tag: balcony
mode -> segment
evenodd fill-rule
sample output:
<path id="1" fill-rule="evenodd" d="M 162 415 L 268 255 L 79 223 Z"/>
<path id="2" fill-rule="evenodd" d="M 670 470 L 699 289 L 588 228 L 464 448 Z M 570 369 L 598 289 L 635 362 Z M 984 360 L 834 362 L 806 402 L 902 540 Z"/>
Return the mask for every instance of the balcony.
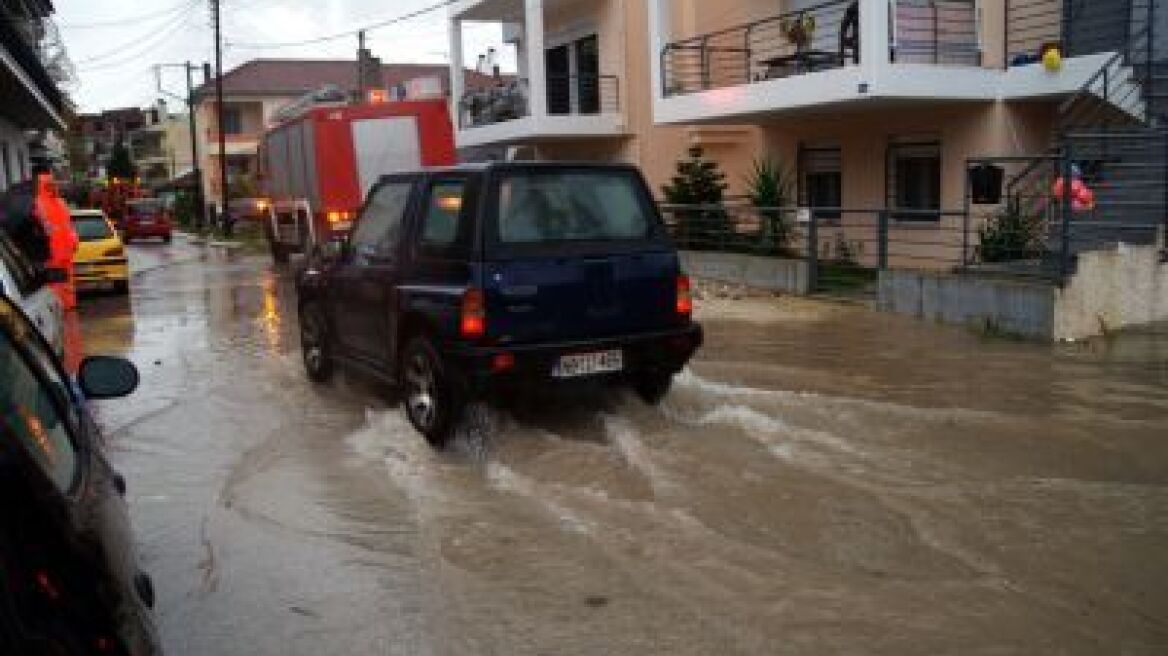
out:
<path id="1" fill-rule="evenodd" d="M 654 121 L 665 124 L 753 122 L 803 109 L 834 110 L 861 103 L 866 107 L 945 102 L 977 102 L 1064 97 L 1078 90 L 1107 60 L 1105 45 L 1117 41 L 1098 35 L 1104 26 L 1119 25 L 1113 31 L 1122 32 L 1130 17 L 1103 20 L 1104 9 L 1078 10 L 1079 16 L 1060 28 L 1058 3 L 1054 0 L 1008 0 L 1002 3 L 973 0 L 830 0 L 807 6 L 815 0 L 784 0 L 785 11 L 692 36 L 684 35 L 686 21 L 674 20 L 671 0 L 650 0 L 650 25 L 654 51 Z M 1036 59 L 1040 45 L 1061 35 L 1065 58 L 1058 74 L 1049 74 Z M 686 14 L 689 25 L 712 25 L 718 12 L 695 16 Z M 715 5 L 704 5 L 698 11 L 712 11 Z M 682 31 L 682 38 L 674 38 L 674 29 Z"/>
<path id="2" fill-rule="evenodd" d="M 569 3 L 562 0 L 490 0 L 463 3 L 452 10 L 450 21 L 452 61 L 463 61 L 463 24 L 500 24 L 507 43 L 514 47 L 517 76 L 494 75 L 498 81 L 488 87 L 468 87 L 461 67 L 452 67 L 451 74 L 456 99 L 456 145 L 461 148 L 534 144 L 546 141 L 619 138 L 627 134 L 621 96 L 621 75 L 607 73 L 606 69 L 624 70 L 620 48 L 602 51 L 602 44 L 621 43 L 618 35 L 605 31 L 601 15 L 610 8 L 608 0 Z M 491 69 L 497 52 L 480 56 L 480 62 Z"/>

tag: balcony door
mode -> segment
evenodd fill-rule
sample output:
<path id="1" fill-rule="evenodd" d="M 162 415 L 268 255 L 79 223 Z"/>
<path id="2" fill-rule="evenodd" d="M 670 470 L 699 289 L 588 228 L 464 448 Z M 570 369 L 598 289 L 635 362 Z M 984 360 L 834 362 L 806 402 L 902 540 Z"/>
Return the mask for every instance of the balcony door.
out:
<path id="1" fill-rule="evenodd" d="M 563 115 L 571 113 L 572 97 L 571 86 L 571 67 L 570 44 L 566 44 L 546 50 L 545 63 L 547 80 L 548 112 L 552 115 Z"/>
<path id="2" fill-rule="evenodd" d="M 575 41 L 576 79 L 578 110 L 580 114 L 596 114 L 600 112 L 599 48 L 597 35 L 592 35 Z"/>
<path id="3" fill-rule="evenodd" d="M 547 80 L 548 110 L 550 115 L 583 114 L 599 114 L 602 105 L 600 84 L 599 43 L 597 34 L 590 34 L 547 49 L 545 53 L 545 64 Z"/>

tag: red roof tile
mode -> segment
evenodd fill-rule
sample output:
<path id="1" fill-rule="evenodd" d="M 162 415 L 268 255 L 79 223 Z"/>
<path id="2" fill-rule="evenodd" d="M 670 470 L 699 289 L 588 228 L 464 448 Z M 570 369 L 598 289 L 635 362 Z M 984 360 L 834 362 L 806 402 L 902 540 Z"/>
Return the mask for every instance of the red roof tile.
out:
<path id="1" fill-rule="evenodd" d="M 316 90 L 325 85 L 333 85 L 350 92 L 356 91 L 356 62 L 348 60 L 255 59 L 247 62 L 226 73 L 223 77 L 223 91 L 226 96 L 299 96 Z M 382 86 L 389 88 L 413 79 L 437 76 L 442 79 L 444 91 L 449 92 L 449 67 L 445 65 L 417 64 L 382 64 Z M 492 77 L 468 70 L 465 75 L 468 89 L 493 85 Z M 213 82 L 200 86 L 195 93 L 197 97 L 214 91 Z"/>

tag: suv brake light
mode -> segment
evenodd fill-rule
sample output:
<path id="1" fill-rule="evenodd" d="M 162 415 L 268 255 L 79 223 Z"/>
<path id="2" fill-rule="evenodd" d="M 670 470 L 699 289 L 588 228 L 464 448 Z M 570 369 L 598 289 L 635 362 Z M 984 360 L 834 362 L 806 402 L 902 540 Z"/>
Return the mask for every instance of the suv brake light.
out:
<path id="1" fill-rule="evenodd" d="M 680 317 L 689 318 L 692 314 L 693 308 L 692 291 L 690 278 L 683 274 L 678 276 L 676 284 L 676 312 Z"/>
<path id="2" fill-rule="evenodd" d="M 480 339 L 486 334 L 486 313 L 485 298 L 482 290 L 475 288 L 470 288 L 463 295 L 460 319 L 460 333 L 463 338 L 470 339 Z"/>

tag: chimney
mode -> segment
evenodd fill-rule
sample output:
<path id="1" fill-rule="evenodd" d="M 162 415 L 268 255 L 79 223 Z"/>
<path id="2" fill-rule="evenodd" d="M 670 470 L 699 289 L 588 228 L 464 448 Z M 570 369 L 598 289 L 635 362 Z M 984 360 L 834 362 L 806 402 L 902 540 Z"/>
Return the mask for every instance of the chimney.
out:
<path id="1" fill-rule="evenodd" d="M 493 77 L 497 80 L 500 76 L 500 65 L 498 61 L 498 53 L 494 47 L 490 47 L 486 57 L 488 68 Z"/>

